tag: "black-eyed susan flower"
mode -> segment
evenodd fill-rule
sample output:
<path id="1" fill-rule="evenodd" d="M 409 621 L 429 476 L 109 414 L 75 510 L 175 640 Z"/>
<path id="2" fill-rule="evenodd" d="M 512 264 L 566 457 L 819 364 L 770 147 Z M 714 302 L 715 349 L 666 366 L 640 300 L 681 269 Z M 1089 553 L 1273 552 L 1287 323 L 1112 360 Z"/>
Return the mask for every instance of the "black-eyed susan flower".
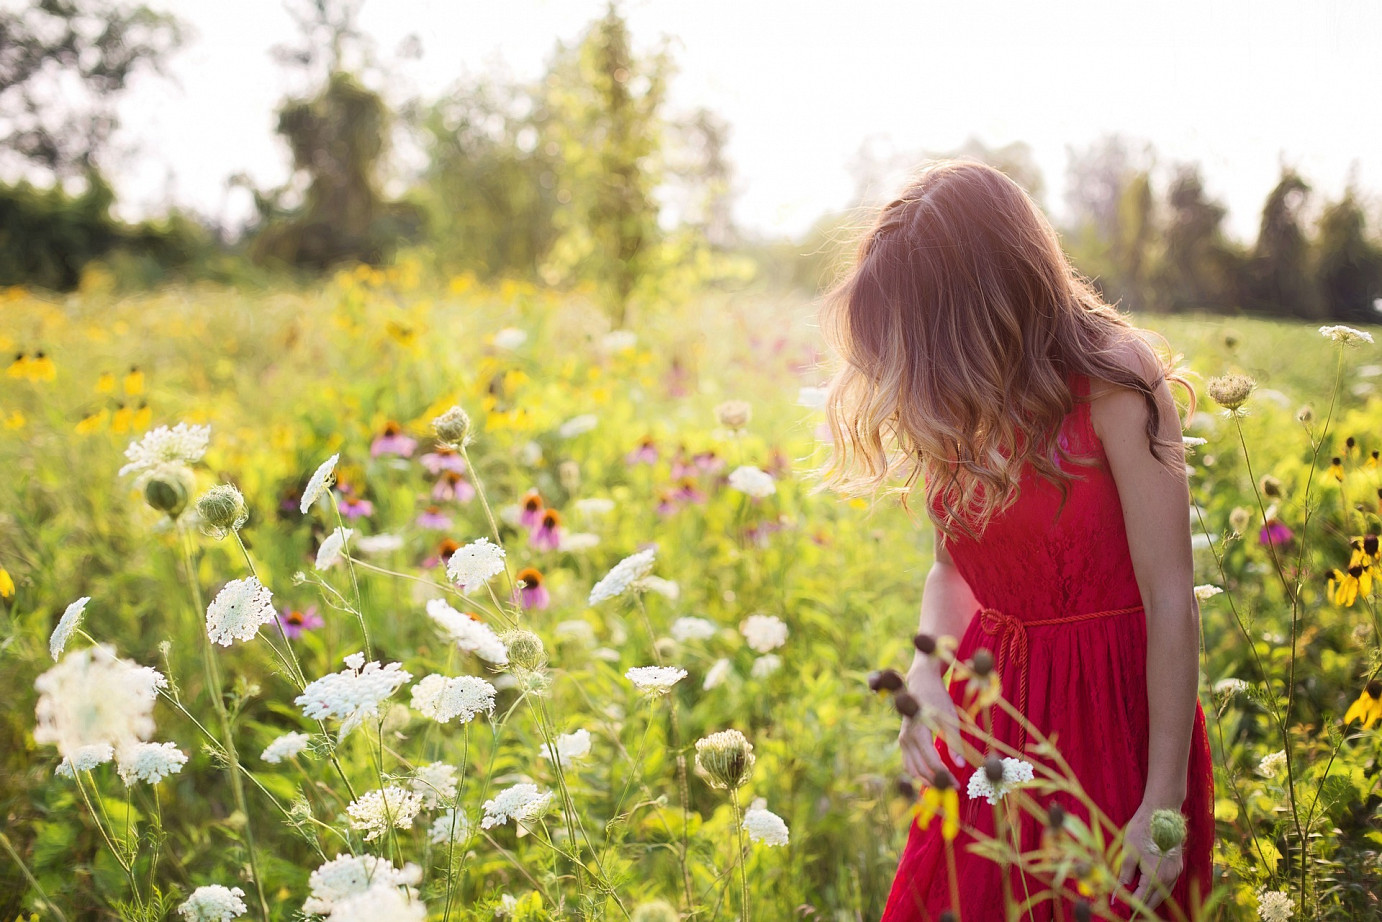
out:
<path id="1" fill-rule="evenodd" d="M 1382 461 L 1382 453 L 1375 449 L 1371 451 L 1365 465 L 1369 468 L 1377 468 Z"/>
<path id="2" fill-rule="evenodd" d="M 27 424 L 27 419 L 21 411 L 14 409 L 5 414 L 3 418 L 3 427 L 7 430 L 15 430 L 23 428 Z"/>
<path id="3" fill-rule="evenodd" d="M 132 409 L 123 403 L 119 403 L 111 419 L 111 429 L 112 433 L 120 434 L 130 432 L 132 427 L 134 413 Z"/>
<path id="4" fill-rule="evenodd" d="M 1361 720 L 1364 729 L 1372 724 L 1382 722 L 1382 680 L 1374 679 L 1369 681 L 1358 698 L 1349 708 L 1343 720 L 1346 725 L 1357 719 Z"/>
<path id="5" fill-rule="evenodd" d="M 128 396 L 138 396 L 143 394 L 145 386 L 145 379 L 143 371 L 137 366 L 131 366 L 124 379 L 123 384 L 124 393 Z"/>
<path id="6" fill-rule="evenodd" d="M 1372 578 L 1370 567 L 1355 565 L 1342 572 L 1336 568 L 1329 571 L 1328 585 L 1333 604 L 1349 607 L 1353 605 L 1360 591 L 1365 596 L 1370 593 Z"/>
<path id="7" fill-rule="evenodd" d="M 27 362 L 27 376 L 30 381 L 53 381 L 56 377 L 56 368 L 50 357 L 41 351 L 33 354 Z"/>
<path id="8" fill-rule="evenodd" d="M 83 435 L 90 434 L 101 430 L 106 424 L 110 415 L 108 409 L 102 408 L 84 416 L 75 426 L 75 433 Z"/>
<path id="9" fill-rule="evenodd" d="M 28 358 L 26 353 L 21 352 L 16 354 L 14 358 L 7 368 L 6 375 L 13 378 L 24 379 L 28 378 Z"/>
<path id="10" fill-rule="evenodd" d="M 1354 436 L 1348 436 L 1345 445 L 1346 455 L 1351 456 L 1357 451 L 1357 442 Z"/>
<path id="11" fill-rule="evenodd" d="M 141 401 L 139 406 L 135 411 L 131 423 L 132 430 L 136 432 L 141 432 L 147 430 L 151 423 L 151 409 L 145 401 Z"/>
<path id="12" fill-rule="evenodd" d="M 902 676 L 894 669 L 889 668 L 870 673 L 867 680 L 869 688 L 881 698 L 905 688 L 905 683 Z"/>
<path id="13" fill-rule="evenodd" d="M 1365 536 L 1355 537 L 1350 541 L 1351 555 L 1349 563 L 1350 567 L 1359 565 L 1368 566 L 1376 565 L 1379 561 L 1379 536 L 1370 534 Z"/>
<path id="14" fill-rule="evenodd" d="M 952 841 L 957 837 L 959 830 L 959 804 L 957 784 L 949 771 L 943 769 L 935 775 L 933 783 L 924 789 L 910 813 L 922 830 L 926 830 L 933 818 L 939 815 L 942 820 L 942 837 L 947 841 Z"/>
<path id="15" fill-rule="evenodd" d="M 13 579 L 6 569 L 0 567 L 0 596 L 6 599 L 10 599 L 14 597 L 16 589 Z"/>
<path id="16" fill-rule="evenodd" d="M 116 388 L 116 379 L 113 373 L 106 371 L 99 375 L 95 389 L 98 394 L 106 394 L 113 393 Z"/>
<path id="17" fill-rule="evenodd" d="M 1331 459 L 1329 469 L 1329 473 L 1337 482 L 1342 482 L 1344 478 L 1344 471 L 1341 458 L 1336 456 Z"/>

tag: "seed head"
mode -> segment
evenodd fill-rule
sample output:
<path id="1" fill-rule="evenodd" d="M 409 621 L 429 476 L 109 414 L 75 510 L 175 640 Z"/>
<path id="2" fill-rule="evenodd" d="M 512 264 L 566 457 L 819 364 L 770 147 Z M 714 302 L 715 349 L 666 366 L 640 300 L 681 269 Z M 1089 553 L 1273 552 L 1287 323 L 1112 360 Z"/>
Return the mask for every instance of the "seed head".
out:
<path id="1" fill-rule="evenodd" d="M 986 649 L 981 648 L 974 653 L 971 663 L 971 667 L 977 676 L 983 677 L 987 676 L 992 670 L 994 666 L 994 658 L 992 653 Z"/>
<path id="2" fill-rule="evenodd" d="M 910 718 L 914 717 L 920 712 L 920 705 L 918 700 L 910 693 L 906 691 L 900 691 L 893 696 L 893 703 L 896 710 L 905 717 Z"/>
<path id="3" fill-rule="evenodd" d="M 1230 411 L 1237 411 L 1247 399 L 1256 386 L 1256 382 L 1252 378 L 1238 374 L 1231 374 L 1223 376 L 1211 378 L 1208 384 L 1209 396 Z"/>
<path id="4" fill-rule="evenodd" d="M 745 401 L 739 400 L 731 400 L 722 403 L 715 407 L 715 414 L 720 425 L 727 429 L 738 430 L 745 428 L 751 417 L 751 405 Z"/>
<path id="5" fill-rule="evenodd" d="M 1277 498 L 1281 496 L 1281 482 L 1276 478 L 1271 475 L 1264 475 L 1259 484 L 1262 493 L 1266 496 L 1273 498 Z"/>
<path id="6" fill-rule="evenodd" d="M 146 502 L 155 510 L 166 513 L 170 518 L 176 518 L 183 512 L 195 487 L 194 477 L 189 467 L 178 464 L 163 464 L 148 473 L 144 491 Z"/>
<path id="7" fill-rule="evenodd" d="M 440 416 L 433 419 L 433 426 L 437 437 L 442 443 L 458 449 L 462 448 L 470 442 L 471 421 L 466 411 L 459 406 L 453 406 Z"/>
<path id="8" fill-rule="evenodd" d="M 509 661 L 515 667 L 532 672 L 538 671 L 547 665 L 548 657 L 541 638 L 533 632 L 522 629 L 515 629 L 500 635 L 500 639 L 506 647 Z"/>
<path id="9" fill-rule="evenodd" d="M 917 633 L 913 639 L 914 646 L 920 652 L 928 656 L 934 653 L 936 646 L 936 642 L 934 637 L 925 633 Z"/>
<path id="10" fill-rule="evenodd" d="M 896 670 L 890 669 L 871 672 L 868 678 L 868 684 L 871 691 L 876 692 L 894 692 L 906 687 L 902 677 Z"/>
<path id="11" fill-rule="evenodd" d="M 222 484 L 211 488 L 199 498 L 196 508 L 203 523 L 202 528 L 207 535 L 220 539 L 233 531 L 237 531 L 247 522 L 248 512 L 243 495 L 234 485 Z"/>
<path id="12" fill-rule="evenodd" d="M 747 779 L 755 761 L 752 745 L 739 730 L 731 729 L 713 733 L 697 742 L 695 761 L 697 771 L 705 777 L 712 787 L 733 790 L 743 785 Z"/>
<path id="13" fill-rule="evenodd" d="M 1053 803 L 1048 810 L 1048 826 L 1052 831 L 1061 829 L 1064 823 L 1066 815 L 1065 809 L 1058 803 Z"/>
<path id="14" fill-rule="evenodd" d="M 1186 835 L 1186 822 L 1184 817 L 1179 811 L 1170 809 L 1159 809 L 1153 812 L 1150 823 L 1150 829 L 1153 843 L 1160 852 L 1167 853 L 1182 843 Z"/>
<path id="15" fill-rule="evenodd" d="M 1250 519 L 1250 514 L 1247 509 L 1240 507 L 1235 507 L 1231 512 L 1229 516 L 1229 522 L 1230 526 L 1236 533 L 1241 534 L 1246 533 Z"/>

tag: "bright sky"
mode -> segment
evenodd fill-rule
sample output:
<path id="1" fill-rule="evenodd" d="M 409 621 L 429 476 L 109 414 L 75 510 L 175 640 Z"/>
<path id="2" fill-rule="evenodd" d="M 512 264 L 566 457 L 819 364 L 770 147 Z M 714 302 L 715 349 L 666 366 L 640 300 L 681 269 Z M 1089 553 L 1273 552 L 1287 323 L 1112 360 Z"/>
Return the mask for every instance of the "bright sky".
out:
<path id="1" fill-rule="evenodd" d="M 823 212 L 846 205 L 854 189 L 848 166 L 866 139 L 900 150 L 954 148 L 972 134 L 993 148 L 1019 139 L 1030 144 L 1047 181 L 1047 206 L 1060 215 L 1068 146 L 1084 147 L 1106 131 L 1152 140 L 1162 161 L 1199 160 L 1210 193 L 1229 207 L 1229 230 L 1241 239 L 1254 239 L 1261 205 L 1284 163 L 1296 166 L 1324 197 L 1340 195 L 1351 167 L 1365 192 L 1382 194 L 1382 119 L 1376 118 L 1382 82 L 1382 2 L 1359 0 L 1287 3 L 1268 0 L 1163 0 L 1159 3 L 889 0 L 626 0 L 624 10 L 640 51 L 668 34 L 679 71 L 669 88 L 673 109 L 708 106 L 732 126 L 728 151 L 737 171 L 735 217 L 742 226 L 765 232 L 799 234 Z M 148 208 L 170 198 L 215 215 L 244 217 L 249 200 L 226 190 L 226 177 L 243 170 L 262 185 L 278 185 L 287 178 L 287 151 L 273 135 L 273 109 L 293 84 L 268 51 L 297 37 L 280 0 L 146 0 L 190 22 L 197 34 L 170 66 L 177 82 L 144 80 L 122 108 L 128 138 L 141 143 L 141 153 L 118 187 L 133 204 Z M 435 94 L 460 76 L 500 66 L 519 79 L 538 77 L 558 38 L 573 42 L 606 5 L 598 0 L 366 0 L 361 22 L 386 60 L 411 32 L 421 37 L 423 58 L 408 63 L 403 74 L 422 93 Z"/>

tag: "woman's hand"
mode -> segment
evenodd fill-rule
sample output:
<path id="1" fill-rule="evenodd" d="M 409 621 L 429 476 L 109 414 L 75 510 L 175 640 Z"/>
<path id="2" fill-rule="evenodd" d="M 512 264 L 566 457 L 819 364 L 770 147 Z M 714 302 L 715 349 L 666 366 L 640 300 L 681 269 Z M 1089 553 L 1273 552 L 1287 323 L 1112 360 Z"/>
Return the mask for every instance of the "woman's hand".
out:
<path id="1" fill-rule="evenodd" d="M 938 726 L 953 758 L 960 758 L 962 753 L 957 712 L 936 663 L 926 658 L 917 658 L 906 677 L 907 689 L 919 704 L 921 709 L 915 717 L 903 717 L 899 738 L 905 766 L 911 774 L 929 784 L 933 784 L 937 773 L 943 770 L 949 771 L 936 748 L 931 730 L 927 725 L 928 720 Z"/>
<path id="2" fill-rule="evenodd" d="M 1182 845 L 1178 845 L 1164 853 L 1159 853 L 1153 843 L 1150 826 L 1152 814 L 1160 807 L 1144 801 L 1127 825 L 1124 840 L 1124 858 L 1118 878 L 1123 887 L 1127 888 L 1136 873 L 1140 872 L 1139 884 L 1133 894 L 1134 899 L 1142 901 L 1149 909 L 1158 906 L 1171 891 L 1183 870 Z M 1116 893 L 1111 899 L 1117 899 Z"/>

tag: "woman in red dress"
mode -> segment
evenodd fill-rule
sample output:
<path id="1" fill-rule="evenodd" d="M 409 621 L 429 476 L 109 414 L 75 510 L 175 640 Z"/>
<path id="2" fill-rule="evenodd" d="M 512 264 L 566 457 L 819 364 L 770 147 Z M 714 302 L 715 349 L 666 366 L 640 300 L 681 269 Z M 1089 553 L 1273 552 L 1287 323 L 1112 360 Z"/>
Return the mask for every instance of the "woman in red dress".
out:
<path id="1" fill-rule="evenodd" d="M 905 767 L 924 783 L 959 784 L 959 838 L 947 843 L 942 822 L 912 825 L 881 922 L 983 921 L 1008 919 L 1006 905 L 1036 896 L 1019 917 L 1036 921 L 1132 917 L 1129 894 L 1163 918 L 1193 919 L 1212 882 L 1213 779 L 1203 713 L 1198 701 L 1199 612 L 1194 594 L 1188 490 L 1179 416 L 1168 382 L 1189 386 L 1133 326 L 1071 267 L 1049 222 L 1026 193 L 1002 172 L 977 162 L 949 160 L 928 163 L 862 237 L 853 269 L 826 296 L 823 331 L 843 362 L 828 390 L 827 409 L 834 447 L 824 480 L 846 493 L 879 487 L 892 473 L 906 474 L 901 501 L 921 479 L 937 543 L 920 605 L 919 633 L 957 638 L 959 661 L 984 648 L 992 653 L 1004 697 L 1044 736 L 1052 739 L 1086 795 L 1124 839 L 1123 859 L 1104 879 L 1118 878 L 1125 899 L 1085 903 L 1071 879 L 1060 887 L 967 847 L 995 835 L 995 810 L 985 798 L 965 796 L 987 742 L 959 729 L 966 683 L 946 684 L 942 659 L 917 653 L 904 682 L 924 712 L 902 722 L 899 740 Z M 1050 804 L 1089 820 L 1077 797 L 1033 789 L 1039 809 L 1015 813 L 1018 850 L 1038 849 Z M 1033 763 L 1044 763 L 1020 723 L 994 707 L 991 737 Z M 1181 847 L 1161 855 L 1151 842 L 1151 816 L 1163 808 L 1181 812 L 1188 827 Z"/>

